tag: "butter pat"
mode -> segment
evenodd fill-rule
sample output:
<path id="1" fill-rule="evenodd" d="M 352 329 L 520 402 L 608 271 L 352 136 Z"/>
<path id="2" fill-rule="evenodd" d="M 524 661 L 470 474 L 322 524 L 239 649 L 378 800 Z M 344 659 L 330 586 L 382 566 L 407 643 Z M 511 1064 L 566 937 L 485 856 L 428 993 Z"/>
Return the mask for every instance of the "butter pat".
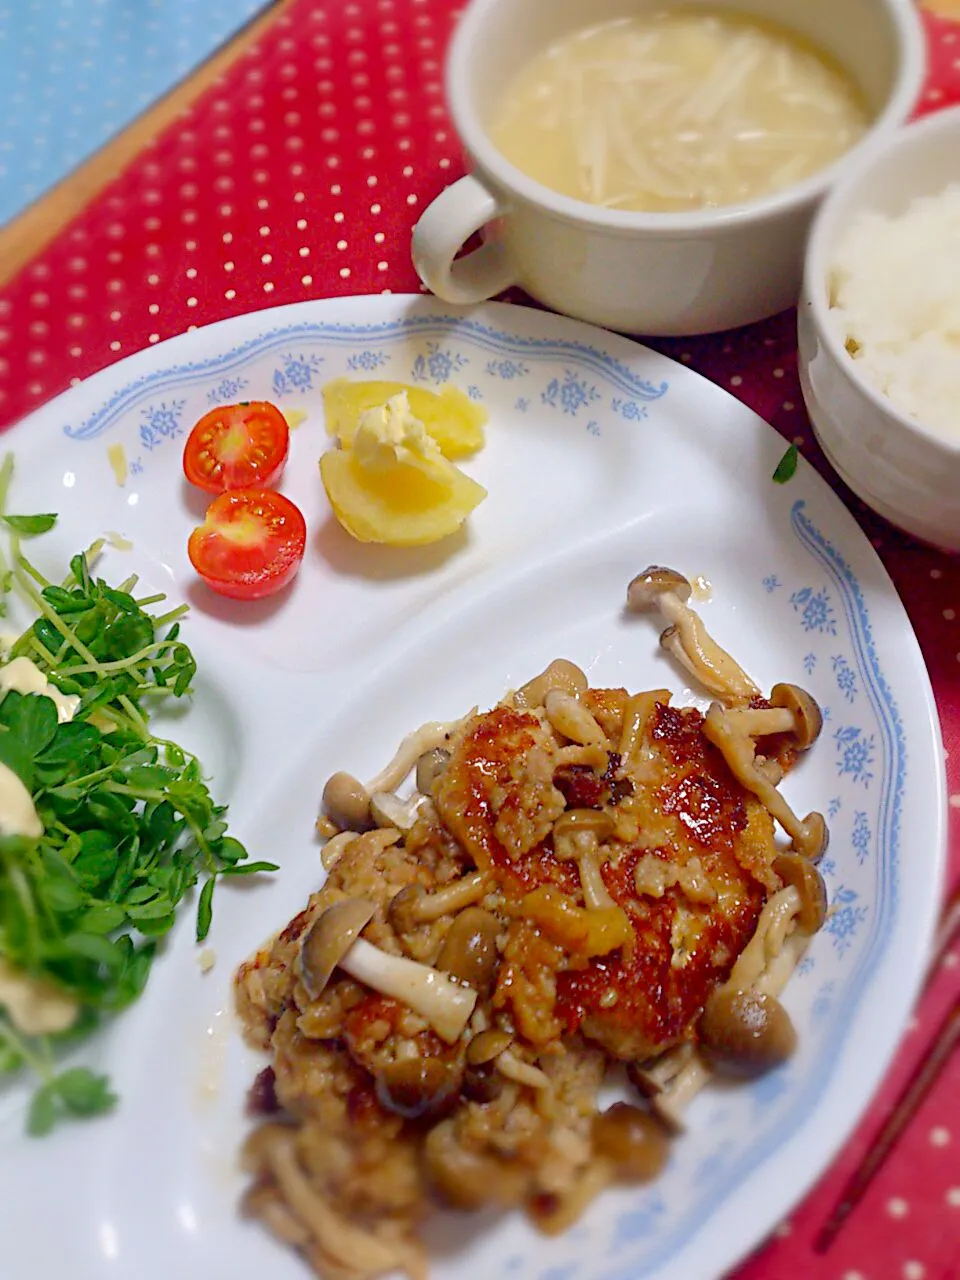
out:
<path id="1" fill-rule="evenodd" d="M 429 434 L 424 425 L 411 411 L 406 391 L 392 397 L 382 405 L 366 410 L 361 414 L 353 442 L 353 450 L 358 463 L 365 469 L 373 472 L 386 471 L 401 463 L 421 467 L 445 463 L 439 445 Z"/>

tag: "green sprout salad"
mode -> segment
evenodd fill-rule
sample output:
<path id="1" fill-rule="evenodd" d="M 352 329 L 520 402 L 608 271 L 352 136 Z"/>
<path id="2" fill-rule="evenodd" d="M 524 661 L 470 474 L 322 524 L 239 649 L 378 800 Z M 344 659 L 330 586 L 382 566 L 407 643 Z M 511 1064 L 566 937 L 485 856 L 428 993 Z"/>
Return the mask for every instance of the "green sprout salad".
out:
<path id="1" fill-rule="evenodd" d="M 0 562 L 2 600 L 16 593 L 36 615 L 32 624 L 7 647 L 0 672 L 0 1081 L 27 1068 L 39 1078 L 26 1121 L 30 1134 L 46 1134 L 62 1117 L 98 1115 L 117 1102 L 108 1078 L 81 1066 L 60 1067 L 65 1052 L 141 996 L 160 945 L 185 897 L 202 881 L 196 908 L 196 939 L 202 941 L 210 928 L 214 888 L 218 878 L 276 870 L 275 863 L 250 861 L 244 846 L 227 832 L 226 807 L 214 802 L 197 757 L 151 732 L 151 715 L 165 700 L 189 696 L 197 664 L 179 632 L 186 605 L 163 611 L 164 595 L 138 596 L 135 575 L 114 587 L 93 573 L 102 542 L 73 557 L 63 581 L 48 582 L 22 551 L 23 540 L 49 531 L 57 516 L 5 514 L 14 461 L 8 456 L 0 469 L 0 518 L 10 546 Z"/>

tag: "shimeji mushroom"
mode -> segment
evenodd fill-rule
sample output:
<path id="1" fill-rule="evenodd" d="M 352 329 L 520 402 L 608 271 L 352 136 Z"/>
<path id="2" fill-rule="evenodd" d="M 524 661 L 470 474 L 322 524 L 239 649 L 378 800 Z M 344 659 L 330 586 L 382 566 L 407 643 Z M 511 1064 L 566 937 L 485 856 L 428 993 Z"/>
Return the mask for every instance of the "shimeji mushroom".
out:
<path id="1" fill-rule="evenodd" d="M 826 918 L 827 908 L 826 888 L 820 873 L 809 859 L 798 853 L 783 853 L 774 860 L 773 869 L 784 882 L 784 888 L 770 898 L 764 907 L 753 938 L 738 958 L 727 984 L 774 997 L 781 993 L 806 949 L 811 936 L 821 928 Z"/>
<path id="2" fill-rule="evenodd" d="M 355 853 L 371 854 L 375 858 L 385 849 L 398 842 L 402 833 L 395 828 L 381 829 L 360 833 L 350 830 L 342 831 L 328 840 L 321 853 L 321 860 L 325 869 L 329 870 L 346 851 L 356 845 Z"/>
<path id="3" fill-rule="evenodd" d="M 469 1101 L 485 1103 L 495 1100 L 502 1092 L 504 1078 L 497 1068 L 497 1062 L 504 1051 L 508 1050 L 513 1042 L 513 1035 L 496 1028 L 489 1028 L 480 1032 L 471 1039 L 466 1048 L 466 1068 L 462 1092 Z"/>
<path id="4" fill-rule="evenodd" d="M 484 1065 L 500 1056 L 505 1050 L 509 1049 L 514 1039 L 509 1033 L 497 1028 L 490 1028 L 476 1034 L 468 1045 L 466 1052 L 467 1063 L 473 1066 Z"/>
<path id="5" fill-rule="evenodd" d="M 419 758 L 416 765 L 416 788 L 424 796 L 431 795 L 433 786 L 445 771 L 450 759 L 450 751 L 441 747 L 435 747 L 423 753 Z"/>
<path id="6" fill-rule="evenodd" d="M 373 778 L 366 785 L 367 794 L 395 791 L 417 764 L 421 756 L 444 745 L 455 730 L 463 723 L 463 719 L 449 722 L 428 722 L 404 738 L 390 762 Z"/>
<path id="7" fill-rule="evenodd" d="M 787 885 L 770 897 L 764 905 L 752 937 L 737 958 L 726 984 L 734 989 L 746 990 L 755 986 L 762 977 L 770 963 L 779 955 L 790 932 L 795 929 L 798 915 L 801 908 L 801 895 L 793 885 Z"/>
<path id="8" fill-rule="evenodd" d="M 728 721 L 742 733 L 753 738 L 781 734 L 788 736 L 796 750 L 804 751 L 810 748 L 820 735 L 823 722 L 819 706 L 809 693 L 794 684 L 778 683 L 771 691 L 768 708 L 736 708 L 727 710 Z"/>
<path id="9" fill-rule="evenodd" d="M 827 887 L 812 861 L 800 854 L 782 854 L 773 860 L 773 869 L 783 881 L 783 888 L 764 906 L 754 936 L 733 967 L 730 982 L 737 979 L 743 987 L 748 983 L 751 990 L 766 996 L 778 996 L 785 987 L 813 936 L 827 918 Z"/>
<path id="10" fill-rule="evenodd" d="M 694 1046 L 687 1040 L 663 1052 L 655 1059 L 644 1062 L 629 1062 L 626 1069 L 628 1078 L 642 1096 L 648 1100 L 665 1091 L 687 1063 L 694 1050 Z"/>
<path id="11" fill-rule="evenodd" d="M 358 981 L 406 1005 L 426 1019 L 442 1039 L 453 1044 L 463 1032 L 476 1004 L 477 992 L 456 982 L 438 970 L 405 958 L 390 955 L 358 936 L 375 913 L 375 905 L 361 898 L 346 898 L 328 908 L 315 919 L 303 938 L 300 951 L 300 971 L 304 987 L 311 999 L 318 999 L 337 966 Z"/>
<path id="12" fill-rule="evenodd" d="M 780 951 L 768 960 L 762 972 L 752 986 L 753 991 L 772 996 L 780 996 L 808 947 L 811 938 L 797 927 L 784 938 Z"/>
<path id="13" fill-rule="evenodd" d="M 356 1275 L 371 1276 L 402 1272 L 408 1274 L 422 1273 L 422 1264 L 413 1246 L 402 1240 L 388 1240 L 352 1223 L 331 1208 L 326 1199 L 320 1195 L 299 1159 L 296 1129 L 289 1125 L 273 1124 L 262 1126 L 253 1132 L 247 1144 L 247 1158 L 252 1161 L 255 1142 L 261 1154 L 256 1166 L 258 1170 L 269 1169 L 279 1187 L 283 1201 L 292 1213 L 295 1223 L 304 1224 L 313 1239 L 312 1253 L 328 1261 L 331 1272 L 340 1275 Z"/>
<path id="14" fill-rule="evenodd" d="M 650 566 L 632 580 L 627 590 L 627 608 L 634 613 L 657 609 L 669 625 L 661 636 L 661 644 L 709 691 L 731 702 L 748 702 L 761 691 L 734 659 L 712 639 L 698 614 L 688 604 L 692 589 L 690 582 L 675 570 L 659 566 Z"/>
<path id="15" fill-rule="evenodd" d="M 578 745 L 606 744 L 607 740 L 602 728 L 590 711 L 572 694 L 555 689 L 545 694 L 544 707 L 548 721 L 557 732 Z"/>
<path id="16" fill-rule="evenodd" d="M 628 699 L 624 713 L 618 751 L 623 761 L 628 761 L 642 744 L 644 732 L 657 704 L 668 705 L 672 695 L 668 689 L 645 690 L 633 695 Z"/>
<path id="17" fill-rule="evenodd" d="M 501 929 L 499 921 L 491 913 L 476 907 L 467 907 L 456 916 L 444 939 L 436 964 L 438 969 L 465 983 L 482 995 L 487 995 L 493 985 L 499 960 L 498 939 Z"/>
<path id="18" fill-rule="evenodd" d="M 692 1042 L 685 1041 L 665 1051 L 654 1061 L 647 1063 L 629 1063 L 627 1067 L 628 1078 L 642 1096 L 648 1100 L 651 1108 L 671 1131 L 678 1132 L 684 1128 L 683 1111 L 709 1081 L 710 1073 Z"/>
<path id="19" fill-rule="evenodd" d="M 362 783 L 346 772 L 338 771 L 329 778 L 323 790 L 322 801 L 325 812 L 342 830 L 364 831 L 370 828 L 373 822 L 370 811 L 370 795 Z"/>
<path id="20" fill-rule="evenodd" d="M 386 1109 L 409 1119 L 430 1118 L 442 1115 L 459 1091 L 464 1079 L 465 1065 L 462 1054 L 451 1057 L 441 1056 L 398 1058 L 377 1066 L 375 1073 L 375 1090 L 377 1098 Z"/>
<path id="21" fill-rule="evenodd" d="M 721 752 L 728 766 L 740 784 L 753 793 L 791 838 L 794 849 L 808 858 L 815 859 L 820 857 L 826 849 L 828 834 L 824 818 L 820 813 L 812 812 L 801 820 L 794 812 L 768 776 L 757 765 L 754 740 L 738 729 L 730 714 L 717 702 L 711 704 L 704 719 L 703 733 Z"/>
<path id="22" fill-rule="evenodd" d="M 350 830 L 343 830 L 328 839 L 321 853 L 321 862 L 325 869 L 330 870 L 348 846 L 360 837 L 357 832 Z"/>
<path id="23" fill-rule="evenodd" d="M 774 865 L 788 884 L 766 901 L 752 938 L 739 956 L 726 983 L 714 990 L 708 999 L 698 1025 L 698 1035 L 708 1061 L 719 1070 L 734 1075 L 754 1077 L 782 1063 L 794 1052 L 797 1036 L 789 1015 L 777 999 L 814 929 L 822 925 L 825 894 L 821 897 L 818 871 L 798 853 L 778 857 Z M 804 866 L 809 869 L 813 876 L 804 875 Z"/>
<path id="24" fill-rule="evenodd" d="M 612 1163 L 620 1180 L 642 1182 L 650 1180 L 659 1174 L 666 1162 L 669 1151 L 669 1142 L 666 1129 L 646 1111 L 621 1100 L 593 1117 L 591 1127 L 592 1142 L 595 1153 Z"/>
<path id="25" fill-rule="evenodd" d="M 387 801 L 382 793 L 393 793 L 424 755 L 439 750 L 463 720 L 448 722 L 428 722 L 404 738 L 390 762 L 365 785 L 352 775 L 341 771 L 332 775 L 326 784 L 323 793 L 323 805 L 327 814 L 341 828 L 361 831 L 368 829 L 377 818 L 371 812 L 371 801 L 375 796 L 382 812 Z M 400 816 L 399 809 L 393 808 L 394 816 Z M 409 806 L 404 805 L 404 813 L 410 812 Z"/>
<path id="26" fill-rule="evenodd" d="M 800 907 L 796 917 L 796 927 L 808 936 L 818 932 L 824 923 L 827 912 L 827 890 L 821 874 L 809 859 L 798 853 L 783 853 L 773 861 L 773 869 L 784 883 L 795 888 L 800 896 Z"/>
<path id="27" fill-rule="evenodd" d="M 418 882 L 407 886 L 394 895 L 388 908 L 388 916 L 393 927 L 399 933 L 409 933 L 422 924 L 434 921 L 478 902 L 485 894 L 488 887 L 486 874 L 475 871 L 429 892 Z"/>
<path id="28" fill-rule="evenodd" d="M 557 860 L 577 862 L 585 906 L 591 909 L 609 908 L 616 906 L 602 878 L 599 849 L 601 843 L 612 835 L 615 829 L 614 819 L 602 810 L 582 809 L 567 810 L 555 821 L 553 829 L 553 850 Z"/>
<path id="29" fill-rule="evenodd" d="M 710 1064 L 723 1073 L 753 1079 L 786 1061 L 796 1049 L 797 1035 L 790 1017 L 775 996 L 752 990 L 737 990 L 726 984 L 713 992 L 708 999 L 698 1024 L 698 1033 L 701 1046 Z"/>
<path id="30" fill-rule="evenodd" d="M 514 706 L 522 709 L 543 705 L 547 694 L 553 691 L 560 691 L 576 697 L 588 688 L 588 680 L 584 672 L 573 663 L 565 659 L 555 659 L 545 669 L 515 692 L 513 696 Z"/>
<path id="31" fill-rule="evenodd" d="M 379 827 L 391 827 L 406 834 L 413 828 L 417 820 L 420 808 L 424 801 L 423 795 L 416 795 L 404 801 L 391 792 L 378 792 L 371 795 L 369 803 L 371 816 Z"/>
<path id="32" fill-rule="evenodd" d="M 495 1061 L 498 1071 L 507 1078 L 519 1084 L 538 1090 L 549 1090 L 551 1086 L 550 1078 L 541 1069 L 526 1062 L 514 1054 L 511 1049 L 506 1049 L 498 1055 Z"/>
<path id="33" fill-rule="evenodd" d="M 680 1069 L 661 1092 L 655 1094 L 650 1101 L 653 1111 L 676 1133 L 685 1128 L 684 1113 L 691 1102 L 702 1090 L 710 1080 L 711 1072 L 699 1053 L 691 1047 L 691 1051 Z"/>
<path id="34" fill-rule="evenodd" d="M 513 1204 L 521 1200 L 526 1192 L 529 1174 L 522 1162 L 498 1155 L 492 1150 L 480 1150 L 461 1141 L 453 1118 L 447 1118 L 432 1126 L 424 1139 L 422 1150 L 423 1171 L 437 1197 L 453 1209 L 474 1210 L 491 1203 Z"/>

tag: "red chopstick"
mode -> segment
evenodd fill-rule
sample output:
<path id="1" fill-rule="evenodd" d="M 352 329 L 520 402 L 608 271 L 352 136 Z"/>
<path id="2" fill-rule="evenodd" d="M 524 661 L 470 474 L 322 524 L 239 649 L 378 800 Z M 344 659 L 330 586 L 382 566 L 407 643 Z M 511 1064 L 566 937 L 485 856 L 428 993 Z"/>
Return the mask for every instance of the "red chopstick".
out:
<path id="1" fill-rule="evenodd" d="M 830 1248 L 844 1224 L 854 1210 L 930 1091 L 960 1042 L 960 993 L 958 993 L 935 1035 L 930 1048 L 907 1081 L 885 1123 L 845 1185 L 830 1215 L 815 1240 L 814 1251 L 821 1255 Z M 945 909 L 935 939 L 926 978 L 929 982 L 960 929 L 960 884 L 957 885 Z"/>

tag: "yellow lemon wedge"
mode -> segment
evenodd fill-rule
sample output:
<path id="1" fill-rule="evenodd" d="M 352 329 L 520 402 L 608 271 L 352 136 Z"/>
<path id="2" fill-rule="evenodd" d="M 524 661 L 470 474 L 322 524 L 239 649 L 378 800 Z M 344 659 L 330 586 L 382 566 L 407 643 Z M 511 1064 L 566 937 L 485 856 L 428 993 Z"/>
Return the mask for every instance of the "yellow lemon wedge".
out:
<path id="1" fill-rule="evenodd" d="M 336 436 L 344 447 L 351 447 L 359 421 L 366 411 L 380 407 L 398 394 L 405 393 L 412 413 L 423 425 L 447 459 L 452 460 L 468 456 L 481 448 L 485 442 L 484 427 L 488 419 L 486 410 L 453 385 L 445 385 L 436 392 L 420 387 L 387 380 L 359 381 L 338 378 L 323 386 L 323 397 L 326 425 L 329 434 Z"/>
<path id="2" fill-rule="evenodd" d="M 487 491 L 444 457 L 438 445 L 419 420 L 411 413 L 407 394 L 402 390 L 385 403 L 363 411 L 352 437 L 352 447 L 330 449 L 320 460 L 321 477 L 335 516 L 344 529 L 359 541 L 402 547 L 430 544 L 456 531 L 485 496 Z"/>
<path id="3" fill-rule="evenodd" d="M 372 471 L 364 468 L 353 451 L 334 449 L 322 456 L 320 466 L 323 484 L 337 520 L 356 540 L 400 547 L 423 545 L 437 541 L 456 531 L 472 511 L 487 494 L 484 488 L 447 462 L 449 476 L 441 471 L 430 473 L 408 463 L 398 463 L 388 470 Z"/>

